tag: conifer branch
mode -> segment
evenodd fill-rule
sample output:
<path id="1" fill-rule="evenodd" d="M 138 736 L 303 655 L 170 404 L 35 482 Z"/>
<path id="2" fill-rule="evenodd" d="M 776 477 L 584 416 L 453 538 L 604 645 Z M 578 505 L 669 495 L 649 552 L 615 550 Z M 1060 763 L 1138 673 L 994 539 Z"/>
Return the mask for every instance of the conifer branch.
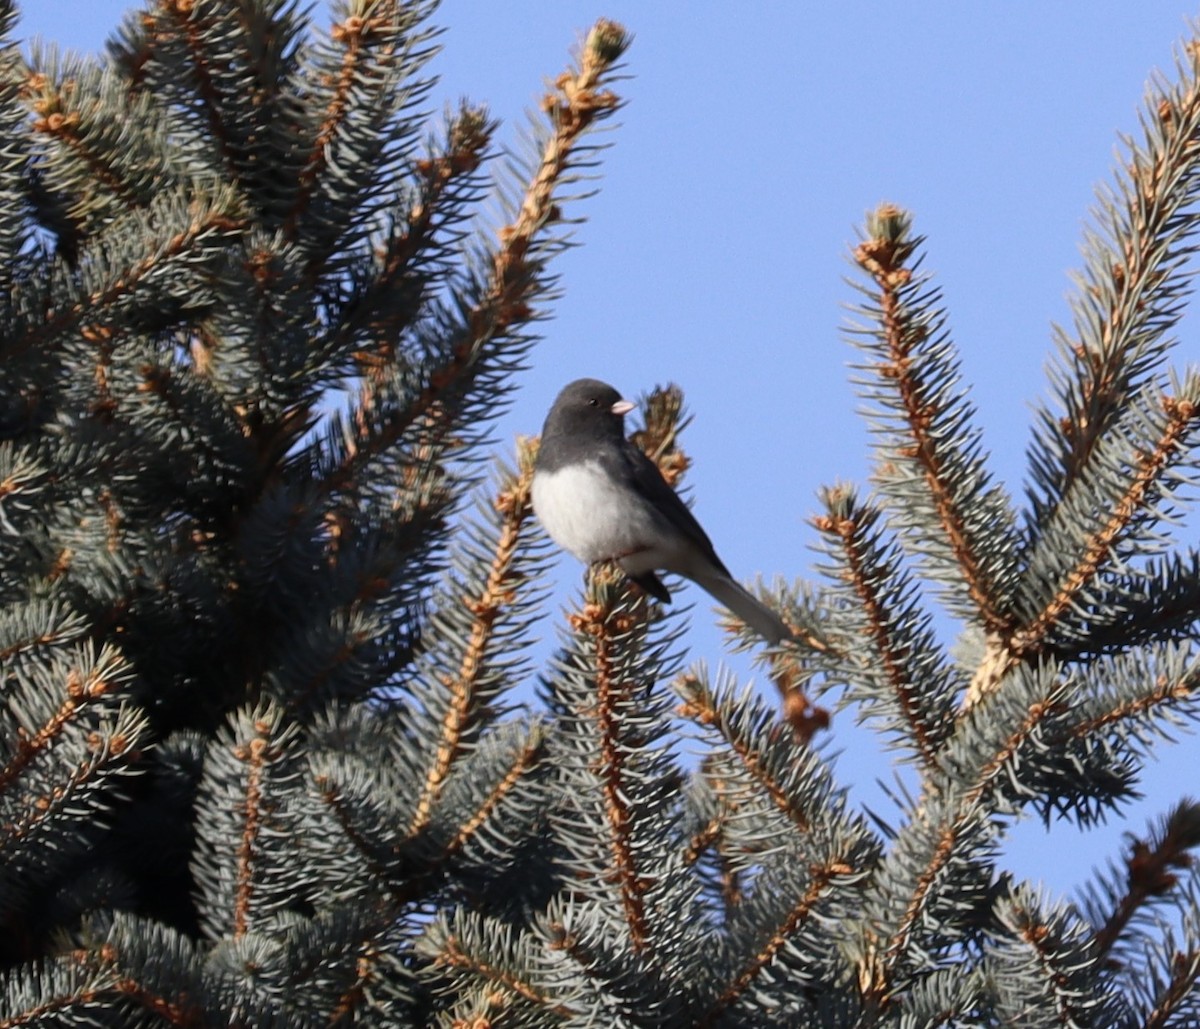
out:
<path id="1" fill-rule="evenodd" d="M 443 857 L 448 858 L 462 850 L 491 816 L 503 801 L 543 758 L 545 753 L 544 740 L 540 734 L 533 734 L 525 747 L 516 754 L 507 772 L 495 783 L 478 808 L 461 826 L 443 850 Z"/>
<path id="2" fill-rule="evenodd" d="M 814 527 L 840 542 L 847 564 L 847 580 L 861 604 L 871 638 L 905 719 L 912 728 L 912 737 L 925 764 L 932 767 L 935 763 L 936 755 L 920 720 L 915 717 L 916 706 L 912 692 L 913 685 L 903 665 L 904 654 L 892 646 L 889 618 L 885 610 L 883 600 L 877 592 L 878 581 L 874 575 L 865 574 L 865 555 L 861 546 L 861 527 L 850 517 L 836 518 L 825 516 L 814 519 Z"/>
<path id="3" fill-rule="evenodd" d="M 1185 798 L 1163 817 L 1158 827 L 1144 840 L 1127 833 L 1129 852 L 1126 861 L 1125 891 L 1112 907 L 1104 924 L 1097 927 L 1093 940 L 1094 950 L 1100 959 L 1106 958 L 1120 938 L 1124 930 L 1140 911 L 1173 892 L 1178 884 L 1178 873 L 1190 867 L 1194 859 L 1193 851 L 1200 849 L 1200 804 Z"/>
<path id="4" fill-rule="evenodd" d="M 362 384 L 356 428 L 359 437 L 367 436 L 370 428 L 363 416 L 371 410 L 385 382 L 387 369 L 393 364 L 400 330 L 409 322 L 427 284 L 427 275 L 421 274 L 420 266 L 430 261 L 429 250 L 441 250 L 437 239 L 442 229 L 455 221 L 478 168 L 487 157 L 497 123 L 487 118 L 485 109 L 463 106 L 449 129 L 446 151 L 415 162 L 418 195 L 401 230 L 390 233 L 381 254 L 378 272 L 344 318 L 330 352 L 342 353 L 353 339 L 365 331 L 370 331 L 369 344 L 352 355 L 366 378 Z"/>
<path id="5" fill-rule="evenodd" d="M 391 871 L 375 857 L 375 850 L 369 837 L 361 831 L 349 808 L 343 793 L 328 776 L 321 774 L 314 777 L 313 782 L 320 800 L 329 808 L 346 840 L 354 847 L 360 858 L 379 881 L 386 881 Z"/>
<path id="6" fill-rule="evenodd" d="M 1194 947 L 1173 956 L 1170 966 L 1170 979 L 1160 991 L 1155 1005 L 1142 1024 L 1142 1029 L 1166 1029 L 1174 1024 L 1173 1017 L 1179 1008 L 1194 995 L 1197 984 L 1200 979 L 1200 947 Z"/>
<path id="7" fill-rule="evenodd" d="M 994 981 L 1006 983 L 1004 989 L 995 991 L 990 1025 L 1023 1025 L 1035 1011 L 1046 1015 L 1048 1025 L 1072 1026 L 1113 1024 L 1106 1019 L 1109 998 L 1093 987 L 1097 961 L 1088 943 L 1086 927 L 1074 912 L 1056 905 L 1048 907 L 1028 886 L 1010 884 L 989 904 L 988 924 L 998 937 L 994 950 L 984 959 L 985 974 Z"/>
<path id="8" fill-rule="evenodd" d="M 1049 701 L 1029 704 L 1023 712 L 1021 722 L 1012 729 L 972 776 L 973 783 L 960 794 L 952 794 L 951 808 L 939 821 L 926 810 L 917 810 L 906 831 L 924 830 L 931 833 L 932 848 L 924 865 L 917 873 L 903 911 L 878 950 L 878 958 L 868 979 L 871 984 L 869 994 L 874 1004 L 884 1004 L 894 988 L 894 983 L 910 941 L 921 925 L 927 905 L 934 899 L 935 887 L 970 832 L 978 827 L 980 810 L 989 810 L 987 799 L 992 787 L 1000 782 L 1021 748 L 1058 710 L 1058 704 Z"/>
<path id="9" fill-rule="evenodd" d="M 173 22 L 181 33 L 191 64 L 197 90 L 205 113 L 210 139 L 218 146 L 227 165 L 237 176 L 242 160 L 242 155 L 236 142 L 236 134 L 226 125 L 225 112 L 226 105 L 212 68 L 207 48 L 208 26 L 200 20 L 196 0 L 157 0 L 157 7 L 169 22 Z M 157 46 L 166 42 L 167 38 L 157 19 L 149 13 L 144 20 L 148 39 L 146 48 L 152 56 Z"/>
<path id="10" fill-rule="evenodd" d="M 296 904 L 312 898 L 313 884 L 279 858 L 278 836 L 295 831 L 303 812 L 314 810 L 296 751 L 299 727 L 286 719 L 282 708 L 268 700 L 233 711 L 220 731 L 208 740 L 197 788 L 195 877 L 198 890 L 205 900 L 204 915 L 205 930 L 214 938 L 238 938 L 252 934 L 260 917 L 283 903 Z"/>
<path id="11" fill-rule="evenodd" d="M 89 801 L 88 794 L 137 754 L 147 735 L 146 721 L 135 709 L 114 706 L 115 695 L 128 684 L 130 670 L 120 654 L 106 645 L 95 658 L 87 662 L 80 651 L 65 672 L 64 698 L 50 711 L 51 700 L 36 693 L 23 700 L 15 677 L 9 702 L 16 710 L 25 709 L 24 719 L 39 711 L 45 712 L 37 729 L 17 723 L 7 760 L 0 772 L 0 794 L 9 794 L 11 817 L 0 825 L 0 852 L 17 852 L 31 840 L 35 840 L 68 811 L 98 812 L 107 805 L 101 792 Z M 42 775 L 35 770 L 43 760 L 54 762 Z"/>
<path id="12" fill-rule="evenodd" d="M 421 121 L 411 109 L 425 98 L 435 79 L 416 77 L 438 48 L 431 42 L 437 30 L 421 25 L 436 5 L 428 0 L 400 3 L 395 0 L 361 0 L 336 11 L 344 16 L 307 55 L 298 91 L 309 98 L 291 183 L 280 214 L 283 236 L 300 244 L 305 252 L 305 275 L 310 279 L 340 274 L 344 252 L 352 241 L 365 239 L 373 232 L 393 180 L 406 169 Z M 347 175 L 346 169 L 368 160 L 378 171 L 373 179 Z"/>
<path id="13" fill-rule="evenodd" d="M 68 728 L 77 723 L 87 711 L 89 703 L 100 699 L 125 685 L 129 673 L 119 655 L 114 651 L 105 649 L 93 667 L 84 671 L 77 667 L 69 669 L 63 691 L 64 697 L 57 709 L 32 735 L 23 727 L 17 729 L 17 744 L 14 752 L 0 771 L 0 792 L 6 791 L 37 757 L 54 747 Z M 129 743 L 116 737 L 109 742 L 108 753 L 119 754 Z M 42 807 L 44 802 L 39 800 L 34 806 Z"/>
<path id="14" fill-rule="evenodd" d="M 1018 660 L 1041 644 L 1059 618 L 1076 600 L 1080 591 L 1095 575 L 1112 554 L 1115 541 L 1120 537 L 1143 506 L 1168 463 L 1177 453 L 1195 425 L 1200 410 L 1189 401 L 1163 396 L 1163 406 L 1168 418 L 1155 445 L 1141 454 L 1129 478 L 1124 494 L 1112 508 L 1108 521 L 1091 537 L 1074 567 L 1060 584 L 1052 601 L 1014 635 L 1012 642 L 1013 657 Z"/>
<path id="15" fill-rule="evenodd" d="M 928 862 L 920 872 L 905 909 L 898 923 L 891 931 L 874 966 L 875 975 L 871 976 L 869 995 L 873 1004 L 880 1005 L 886 1001 L 892 990 L 892 983 L 905 950 L 920 921 L 921 913 L 940 874 L 950 859 L 959 840 L 960 828 L 965 828 L 966 819 L 944 824 L 937 830 L 935 847 Z"/>
<path id="16" fill-rule="evenodd" d="M 521 999 L 517 994 L 493 989 L 482 989 L 466 999 L 458 1001 L 454 1010 L 454 1020 L 448 1023 L 451 1029 L 489 1029 L 493 1026 L 503 1026 L 508 1020 L 505 1016 L 521 1005 Z M 518 1013 L 516 1025 L 521 1021 Z"/>
<path id="17" fill-rule="evenodd" d="M 294 236 L 297 218 L 310 201 L 314 186 L 326 167 L 332 142 L 347 114 L 356 106 L 351 99 L 351 91 L 359 77 L 361 57 L 372 54 L 367 46 L 373 34 L 390 35 L 387 31 L 398 16 L 395 0 L 373 5 L 370 16 L 351 15 L 331 30 L 331 39 L 344 48 L 340 69 L 310 151 L 300 172 L 296 196 L 285 226 L 285 235 Z M 385 54 L 392 48 L 384 49 Z"/>
<path id="18" fill-rule="evenodd" d="M 984 557 L 981 528 L 998 537 L 1004 530 L 1001 525 L 981 526 L 965 506 L 981 496 L 987 479 L 977 455 L 972 452 L 971 433 L 965 423 L 970 411 L 956 408 L 957 398 L 945 398 L 946 386 L 955 369 L 947 357 L 923 353 L 939 341 L 941 315 L 926 310 L 936 297 L 917 294 L 921 280 L 915 277 L 914 257 L 921 240 L 911 235 L 909 214 L 887 203 L 868 216 L 868 237 L 852 252 L 857 265 L 872 278 L 878 290 L 873 313 L 879 322 L 876 348 L 881 357 L 874 373 L 890 393 L 910 442 L 897 442 L 886 450 L 883 458 L 912 464 L 918 471 L 942 534 L 983 627 L 989 632 L 1004 631 L 1012 621 L 998 586 L 996 557 Z M 891 474 L 885 463 L 882 476 Z"/>
<path id="19" fill-rule="evenodd" d="M 29 167 L 30 149 L 24 137 L 23 129 L 27 121 L 27 110 L 23 100 L 23 85 L 28 76 L 28 68 L 12 43 L 10 35 L 16 13 L 9 1 L 0 10 L 0 131 L 7 142 L 0 155 L 0 196 L 4 201 L 0 206 L 0 287 L 6 294 L 12 290 L 14 272 L 20 253 L 30 237 L 30 225 L 25 182 Z"/>
<path id="20" fill-rule="evenodd" d="M 723 810 L 690 836 L 683 853 L 684 864 L 690 867 L 698 864 L 706 851 L 712 850 L 718 867 L 721 898 L 727 913 L 737 907 L 744 895 L 740 874 L 728 851 L 738 845 L 727 834 L 728 813 Z"/>
<path id="21" fill-rule="evenodd" d="M 875 652 L 865 659 L 868 665 L 882 669 L 882 678 L 905 730 L 902 738 L 913 746 L 926 769 L 937 768 L 937 752 L 940 745 L 937 709 L 945 699 L 939 696 L 937 667 L 922 667 L 919 660 L 930 655 L 931 640 L 914 630 L 914 612 L 904 595 L 909 591 L 900 571 L 882 547 L 876 525 L 877 511 L 860 503 L 852 490 L 841 487 L 824 491 L 822 497 L 829 513 L 813 519 L 813 526 L 827 538 L 840 557 L 839 577 L 848 585 L 861 610 L 865 634 Z M 847 645 L 839 650 L 862 664 L 864 659 Z M 906 605 L 909 609 L 893 610 L 896 604 Z"/>
<path id="22" fill-rule="evenodd" d="M 303 712 L 311 707 L 312 703 L 335 678 L 338 672 L 348 667 L 363 650 L 371 647 L 375 641 L 370 628 L 364 626 L 354 627 L 353 619 L 349 619 L 350 623 L 346 626 L 343 640 L 331 653 L 325 656 L 321 666 L 306 677 L 306 681 L 289 691 L 286 701 L 289 712 L 295 714 Z"/>
<path id="23" fill-rule="evenodd" d="M 1077 558 L 1058 583 L 1054 593 L 1045 606 L 1007 637 L 992 636 L 987 657 L 980 665 L 964 698 L 963 711 L 968 710 L 997 688 L 1007 674 L 1019 663 L 1032 660 L 1044 653 L 1048 640 L 1062 618 L 1081 604 L 1081 595 L 1112 560 L 1119 542 L 1137 520 L 1145 517 L 1145 507 L 1160 485 L 1166 469 L 1185 452 L 1187 442 L 1200 422 L 1200 407 L 1189 398 L 1163 394 L 1160 404 L 1165 417 L 1156 440 L 1138 452 L 1124 482 L 1123 492 L 1110 507 L 1108 515 L 1080 545 Z"/>
<path id="24" fill-rule="evenodd" d="M 568 1006 L 556 1003 L 552 997 L 529 982 L 478 957 L 468 954 L 461 948 L 459 938 L 449 934 L 442 942 L 434 959 L 435 965 L 468 971 L 532 1003 L 541 1009 L 546 1010 L 562 1018 L 570 1018 L 574 1013 Z"/>
<path id="25" fill-rule="evenodd" d="M 232 754 L 243 765 L 245 779 L 242 815 L 244 820 L 237 852 L 232 930 L 234 937 L 243 936 L 249 927 L 251 903 L 256 883 L 255 877 L 257 852 L 261 844 L 259 837 L 264 825 L 264 769 L 272 754 L 269 723 L 261 719 L 255 723 L 256 737 L 237 746 Z"/>
<path id="26" fill-rule="evenodd" d="M 44 1024 L 53 1024 L 61 1018 L 65 1012 L 68 1018 L 70 1009 L 79 1005 L 81 997 L 74 994 L 63 996 L 58 996 L 14 1013 L 12 1017 L 0 1020 L 0 1029 L 25 1029 L 30 1026 L 38 1026 Z M 85 996 L 84 1000 L 94 999 L 94 990 L 91 996 Z"/>
<path id="27" fill-rule="evenodd" d="M 685 410 L 682 390 L 675 384 L 669 383 L 665 386 L 657 387 L 641 400 L 640 405 L 644 426 L 629 437 L 658 467 L 665 480 L 676 489 L 691 463 L 679 444 L 679 436 L 691 421 Z"/>
<path id="28" fill-rule="evenodd" d="M 1070 980 L 1057 966 L 1047 945 L 1050 934 L 1049 928 L 1036 909 L 1023 906 L 1018 912 L 1017 932 L 1020 938 L 1037 958 L 1044 981 L 1049 988 L 1046 992 L 1051 995 L 1060 1024 L 1070 1025 L 1077 1014 L 1072 1003 Z"/>
<path id="29" fill-rule="evenodd" d="M 97 781 L 104 773 L 113 771 L 113 759 L 127 757 L 136 752 L 136 747 L 146 738 L 146 724 L 142 718 L 123 712 L 116 723 L 106 731 L 96 730 L 86 735 L 87 755 L 54 781 L 52 787 L 39 796 L 29 798 L 21 818 L 0 825 L 0 851 L 6 850 L 27 839 L 39 828 L 73 801 L 82 788 Z M 55 725 L 56 734 L 53 738 L 61 738 L 60 726 Z M 12 773 L 20 772 L 20 768 L 13 768 Z"/>
<path id="30" fill-rule="evenodd" d="M 43 465 L 31 456 L 10 449 L 6 452 L 0 451 L 0 532 L 14 544 L 25 535 L 22 529 L 26 519 L 36 507 L 37 498 L 49 480 Z M 23 634 L 26 639 L 42 635 L 41 625 L 32 625 Z M 56 626 L 59 622 L 59 610 L 55 604 L 48 613 L 48 620 Z M 8 645 L 19 647 L 27 645 L 18 642 L 22 634 L 17 634 Z M 36 610 L 39 605 L 35 604 L 24 609 L 30 613 Z M 73 615 L 79 622 L 85 624 L 85 619 L 80 615 Z M 65 621 L 69 624 L 73 616 L 68 616 Z M 10 553 L 17 553 L 15 547 Z"/>
<path id="31" fill-rule="evenodd" d="M 355 1013 L 362 1008 L 371 982 L 376 978 L 378 965 L 382 956 L 379 947 L 367 942 L 357 957 L 355 964 L 355 976 L 353 982 L 340 996 L 329 1014 L 325 1024 L 332 1027 L 353 1020 Z"/>
<path id="32" fill-rule="evenodd" d="M 1143 720 L 1146 716 L 1174 702 L 1194 698 L 1200 685 L 1200 670 L 1179 678 L 1171 678 L 1164 675 L 1157 675 L 1153 690 L 1120 701 L 1107 710 L 1090 716 L 1072 725 L 1069 731 L 1071 736 L 1078 739 L 1094 738 L 1102 732 L 1124 723 L 1135 724 Z"/>
<path id="33" fill-rule="evenodd" d="M 74 988 L 62 1007 L 81 1005 L 83 1022 L 98 1009 L 124 1022 L 131 1018 L 139 1024 L 149 1014 L 155 1023 L 187 1029 L 200 1029 L 215 1022 L 211 1008 L 206 1011 L 202 977 L 194 963 L 195 951 L 185 937 L 150 921 L 117 914 L 110 922 L 103 920 L 83 924 L 84 933 L 99 931 L 100 937 L 90 947 L 71 950 L 61 955 L 56 966 L 67 973 Z M 221 1024 L 238 1025 L 222 1010 Z M 22 1020 L 13 1020 L 12 1025 L 27 1024 Z"/>
<path id="34" fill-rule="evenodd" d="M 777 926 L 769 939 L 711 1004 L 698 1024 L 706 1027 L 715 1025 L 724 1011 L 734 1004 L 750 990 L 759 976 L 811 915 L 832 882 L 839 876 L 847 874 L 848 868 L 840 859 L 809 869 L 809 884 L 803 893 L 798 897 L 782 923 Z"/>
<path id="35" fill-rule="evenodd" d="M 720 874 L 721 896 L 726 913 L 731 912 L 741 904 L 745 896 L 743 878 L 729 852 L 731 842 L 725 833 L 718 840 L 715 849 Z"/>
<path id="36" fill-rule="evenodd" d="M 76 634 L 68 628 L 56 628 L 19 639 L 0 649 L 0 661 L 6 662 L 15 659 L 24 654 L 32 654 L 42 647 L 51 646 L 74 637 Z M 0 484 L 0 492 L 3 492 L 3 484 Z"/>
<path id="37" fill-rule="evenodd" d="M 127 91 L 131 94 L 136 93 L 145 83 L 149 68 L 156 55 L 155 45 L 157 24 L 155 16 L 148 6 L 140 14 L 138 22 L 138 31 L 134 39 L 126 38 L 121 46 L 114 46 L 112 51 L 115 64 L 122 72 L 126 81 Z"/>
<path id="38" fill-rule="evenodd" d="M 31 125 L 32 130 L 70 152 L 87 171 L 88 177 L 101 185 L 128 208 L 141 206 L 142 198 L 113 159 L 118 156 L 107 146 L 101 134 L 101 146 L 94 146 L 91 137 L 92 128 L 78 103 L 78 90 L 66 91 L 41 71 L 30 71 L 22 91 L 36 116 Z M 102 119 L 108 113 L 98 104 L 92 103 L 89 113 Z"/>
<path id="39" fill-rule="evenodd" d="M 182 266 L 216 253 L 240 234 L 247 224 L 238 214 L 231 195 L 223 195 L 193 202 L 187 222 L 177 231 L 165 239 L 151 235 L 152 251 L 123 267 L 114 267 L 97 288 L 59 307 L 49 307 L 41 324 L 31 326 L 16 339 L 8 342 L 5 357 L 10 359 L 30 349 L 49 346 L 71 333 L 102 338 L 106 323 L 112 318 L 113 310 L 135 294 L 143 285 L 157 282 L 173 262 Z"/>
<path id="40" fill-rule="evenodd" d="M 651 883 L 639 871 L 635 854 L 636 844 L 633 834 L 633 821 L 625 781 L 625 750 L 621 738 L 620 716 L 617 707 L 629 688 L 614 663 L 613 638 L 626 635 L 632 626 L 628 613 L 605 608 L 599 603 L 589 603 L 574 619 L 577 630 L 591 638 L 595 657 L 595 715 L 599 736 L 600 774 L 612 859 L 612 873 L 616 882 L 634 951 L 643 951 L 649 943 L 649 925 L 644 897 Z M 643 598 L 639 603 L 644 612 L 645 602 Z"/>
<path id="41" fill-rule="evenodd" d="M 536 446 L 535 442 L 524 440 L 518 443 L 518 474 L 506 482 L 494 502 L 495 509 L 501 516 L 500 530 L 495 541 L 491 561 L 479 596 L 461 600 L 473 618 L 460 657 L 457 673 L 442 681 L 450 697 L 443 714 L 435 757 L 426 774 L 408 831 L 410 836 L 416 835 L 428 824 L 434 805 L 463 746 L 462 736 L 474 708 L 476 679 L 484 666 L 497 621 L 514 600 L 513 565 L 523 541 L 523 531 L 532 513 L 531 492 Z"/>
<path id="42" fill-rule="evenodd" d="M 118 976 L 113 981 L 110 988 L 111 992 L 132 1003 L 136 1008 L 149 1013 L 168 1025 L 189 1029 L 193 1027 L 203 1027 L 205 1023 L 203 1012 L 197 1005 L 170 999 L 151 989 L 134 979 L 126 976 Z M 95 999 L 84 994 L 84 999 Z"/>
<path id="43" fill-rule="evenodd" d="M 775 808 L 799 831 L 806 832 L 810 827 L 808 815 L 798 805 L 792 795 L 773 774 L 772 763 L 766 760 L 754 740 L 761 736 L 743 732 L 742 727 L 729 717 L 710 690 L 692 673 L 678 677 L 674 684 L 675 688 L 684 698 L 681 714 L 700 725 L 712 727 L 725 742 L 751 780 L 759 786 Z M 767 730 L 768 740 L 776 743 L 783 725 L 777 725 Z"/>
<path id="44" fill-rule="evenodd" d="M 154 987 L 131 976 L 122 968 L 121 951 L 111 939 L 104 942 L 95 950 L 82 949 L 71 951 L 65 958 L 89 980 L 89 984 L 75 994 L 25 1014 L 33 1017 L 35 1021 L 44 1014 L 78 1005 L 96 1005 L 104 995 L 113 994 L 139 1010 L 151 1014 L 162 1023 L 182 1029 L 201 1029 L 206 1023 L 202 1006 L 188 999 L 186 992 L 175 998 L 168 997 Z M 0 1029 L 30 1024 L 25 1017 L 1 1022 Z"/>
<path id="45" fill-rule="evenodd" d="M 630 40 L 621 25 L 603 19 L 593 27 L 582 50 L 578 66 L 560 76 L 553 91 L 544 96 L 542 106 L 553 126 L 514 220 L 498 232 L 500 246 L 491 254 L 489 274 L 479 297 L 465 313 L 462 331 L 427 375 L 426 384 L 408 404 L 398 407 L 385 424 L 376 428 L 357 418 L 358 431 L 342 462 L 327 479 L 324 487 L 333 492 L 354 481 L 361 464 L 399 441 L 411 429 L 424 424 L 439 432 L 448 416 L 444 399 L 453 388 L 465 389 L 488 341 L 513 336 L 518 328 L 538 316 L 531 302 L 545 289 L 542 277 L 544 230 L 562 218 L 555 194 L 585 133 L 621 105 L 616 93 L 601 87 Z"/>
<path id="46" fill-rule="evenodd" d="M 968 809 L 984 797 L 990 787 L 1032 734 L 1052 716 L 1059 712 L 1061 706 L 1052 699 L 1046 699 L 1029 705 L 1020 724 L 1013 729 L 1000 747 L 982 766 L 976 776 L 976 784 L 966 795 L 960 806 L 963 811 Z"/>
<path id="47" fill-rule="evenodd" d="M 726 818 L 723 814 L 718 814 L 709 819 L 700 829 L 689 837 L 687 846 L 684 851 L 684 863 L 690 866 L 697 863 L 706 850 L 711 849 L 723 838 Z"/>
<path id="48" fill-rule="evenodd" d="M 114 334 L 107 326 L 87 326 L 81 332 L 81 337 L 95 347 L 95 362 L 93 374 L 96 398 L 90 408 L 91 412 L 100 417 L 107 418 L 115 414 L 119 407 L 119 403 L 112 393 L 110 379 L 115 348 Z"/>
<path id="49" fill-rule="evenodd" d="M 1190 639 L 1200 616 L 1200 551 L 1190 549 L 1184 553 L 1175 553 L 1160 561 L 1151 561 L 1134 573 L 1113 576 L 1113 583 L 1096 604 L 1095 618 L 1089 624 L 1086 639 L 1087 649 L 1094 654 L 1112 653 L 1153 642 Z"/>
<path id="50" fill-rule="evenodd" d="M 1200 80 L 1196 71 L 1200 44 L 1192 38 L 1177 64 L 1182 82 L 1174 89 L 1158 81 L 1147 96 L 1143 147 L 1128 141 L 1130 153 L 1118 173 L 1117 191 L 1101 195 L 1099 232 L 1090 233 L 1085 251 L 1087 265 L 1072 303 L 1075 314 L 1075 337 L 1060 332 L 1060 352 L 1068 367 L 1056 372 L 1066 413 L 1059 419 L 1040 411 L 1042 433 L 1033 456 L 1045 496 L 1039 500 L 1035 525 L 1050 525 L 1092 464 L 1095 451 L 1124 411 L 1130 393 L 1147 377 L 1166 351 L 1165 333 L 1178 320 L 1190 278 L 1184 265 L 1195 248 L 1188 239 L 1196 230 L 1196 220 L 1186 212 L 1200 191 L 1200 147 Z"/>
<path id="51" fill-rule="evenodd" d="M 730 822 L 738 816 L 738 802 L 733 796 L 732 786 L 722 774 L 717 760 L 711 756 L 701 762 L 700 771 L 714 801 L 715 812 L 695 828 L 688 837 L 682 855 L 683 864 L 690 868 L 699 865 L 707 851 L 711 851 L 715 861 L 720 896 L 727 916 L 741 903 L 744 897 L 742 874 L 746 847 L 731 830 Z M 686 710 L 681 713 L 688 717 Z"/>

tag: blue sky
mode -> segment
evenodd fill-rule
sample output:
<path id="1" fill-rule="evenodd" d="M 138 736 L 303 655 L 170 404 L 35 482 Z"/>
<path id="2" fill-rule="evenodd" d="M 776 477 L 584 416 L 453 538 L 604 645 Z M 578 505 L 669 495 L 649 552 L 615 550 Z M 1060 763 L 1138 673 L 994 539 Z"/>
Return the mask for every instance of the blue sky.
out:
<path id="1" fill-rule="evenodd" d="M 865 211 L 886 199 L 911 209 L 927 241 L 926 264 L 942 286 L 962 364 L 997 476 L 1021 498 L 1032 401 L 1044 395 L 1051 322 L 1069 322 L 1065 298 L 1095 185 L 1108 178 L 1119 133 L 1134 132 L 1145 83 L 1153 68 L 1172 69 L 1172 47 L 1197 11 L 1180 0 L 970 3 L 928 0 L 923 4 L 750 2 L 735 5 L 623 0 L 462 0 L 446 3 L 433 19 L 447 29 L 433 70 L 441 76 L 437 104 L 464 96 L 488 102 L 512 145 L 542 84 L 562 69 L 569 47 L 599 15 L 621 20 L 636 34 L 622 91 L 628 102 L 604 160 L 601 193 L 576 210 L 589 218 L 559 266 L 564 291 L 512 409 L 496 430 L 502 448 L 518 433 L 535 433 L 558 386 L 582 374 L 605 378 L 632 396 L 668 380 L 683 385 L 694 420 L 684 438 L 697 514 L 735 575 L 812 576 L 810 517 L 819 485 L 866 480 L 870 444 L 847 378 L 853 352 L 839 337 L 849 300 L 847 252 Z M 1145 801 L 1129 806 L 1128 819 L 1083 835 L 1069 826 L 1020 825 L 1007 847 L 1012 869 L 1064 893 L 1119 850 L 1122 830 L 1142 831 L 1147 820 L 1195 785 L 1200 744 L 1187 735 L 1146 770 Z M 97 50 L 128 5 L 114 0 L 26 0 L 18 36 L 40 35 L 80 50 Z M 845 712 L 834 722 L 840 777 L 876 805 L 872 780 L 888 768 Z M 686 637 L 692 659 L 723 659 L 707 597 L 689 588 L 693 624 Z M 1195 321 L 1182 325 L 1176 363 L 1197 360 Z M 558 598 L 568 601 L 579 571 L 565 562 Z M 316 22 L 327 22 L 327 5 L 316 3 Z"/>

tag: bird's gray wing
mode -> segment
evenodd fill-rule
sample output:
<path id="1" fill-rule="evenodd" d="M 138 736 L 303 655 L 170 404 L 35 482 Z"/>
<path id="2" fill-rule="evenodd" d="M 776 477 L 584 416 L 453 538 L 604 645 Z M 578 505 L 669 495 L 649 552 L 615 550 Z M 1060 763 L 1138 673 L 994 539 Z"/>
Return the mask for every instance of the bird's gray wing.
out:
<path id="1" fill-rule="evenodd" d="M 699 556 L 711 563 L 717 571 L 727 576 L 730 574 L 717 555 L 711 541 L 688 507 L 663 477 L 656 464 L 632 443 L 626 442 L 620 453 L 622 479 L 626 479 L 631 487 L 668 526 L 681 534 L 696 547 Z"/>
<path id="2" fill-rule="evenodd" d="M 657 466 L 634 445 L 628 442 L 616 460 L 622 466 L 611 470 L 628 484 L 665 525 L 668 530 L 680 533 L 696 549 L 697 566 L 687 570 L 676 569 L 694 581 L 773 646 L 792 637 L 792 632 L 778 614 L 751 594 L 735 580 L 717 556 L 710 540 L 687 506 L 663 478 Z M 662 601 L 669 596 L 658 577 L 652 572 L 635 580 Z"/>

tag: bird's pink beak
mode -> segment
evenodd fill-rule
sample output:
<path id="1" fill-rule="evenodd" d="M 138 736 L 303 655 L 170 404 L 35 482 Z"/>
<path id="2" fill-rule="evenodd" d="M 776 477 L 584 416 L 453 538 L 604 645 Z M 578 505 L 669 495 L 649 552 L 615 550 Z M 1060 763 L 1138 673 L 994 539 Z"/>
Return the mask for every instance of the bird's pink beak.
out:
<path id="1" fill-rule="evenodd" d="M 620 399 L 612 405 L 611 410 L 614 415 L 622 416 L 633 410 L 635 406 L 632 402 L 624 399 Z"/>

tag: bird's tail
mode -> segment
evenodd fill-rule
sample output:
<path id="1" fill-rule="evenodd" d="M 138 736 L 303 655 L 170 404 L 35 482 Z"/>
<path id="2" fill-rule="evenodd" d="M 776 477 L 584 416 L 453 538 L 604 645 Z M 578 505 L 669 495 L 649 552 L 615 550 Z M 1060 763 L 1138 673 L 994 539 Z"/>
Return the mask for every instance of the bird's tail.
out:
<path id="1" fill-rule="evenodd" d="M 705 576 L 694 580 L 716 600 L 762 637 L 769 645 L 776 645 L 786 639 L 792 638 L 793 634 L 777 613 L 757 599 L 730 576 Z"/>

